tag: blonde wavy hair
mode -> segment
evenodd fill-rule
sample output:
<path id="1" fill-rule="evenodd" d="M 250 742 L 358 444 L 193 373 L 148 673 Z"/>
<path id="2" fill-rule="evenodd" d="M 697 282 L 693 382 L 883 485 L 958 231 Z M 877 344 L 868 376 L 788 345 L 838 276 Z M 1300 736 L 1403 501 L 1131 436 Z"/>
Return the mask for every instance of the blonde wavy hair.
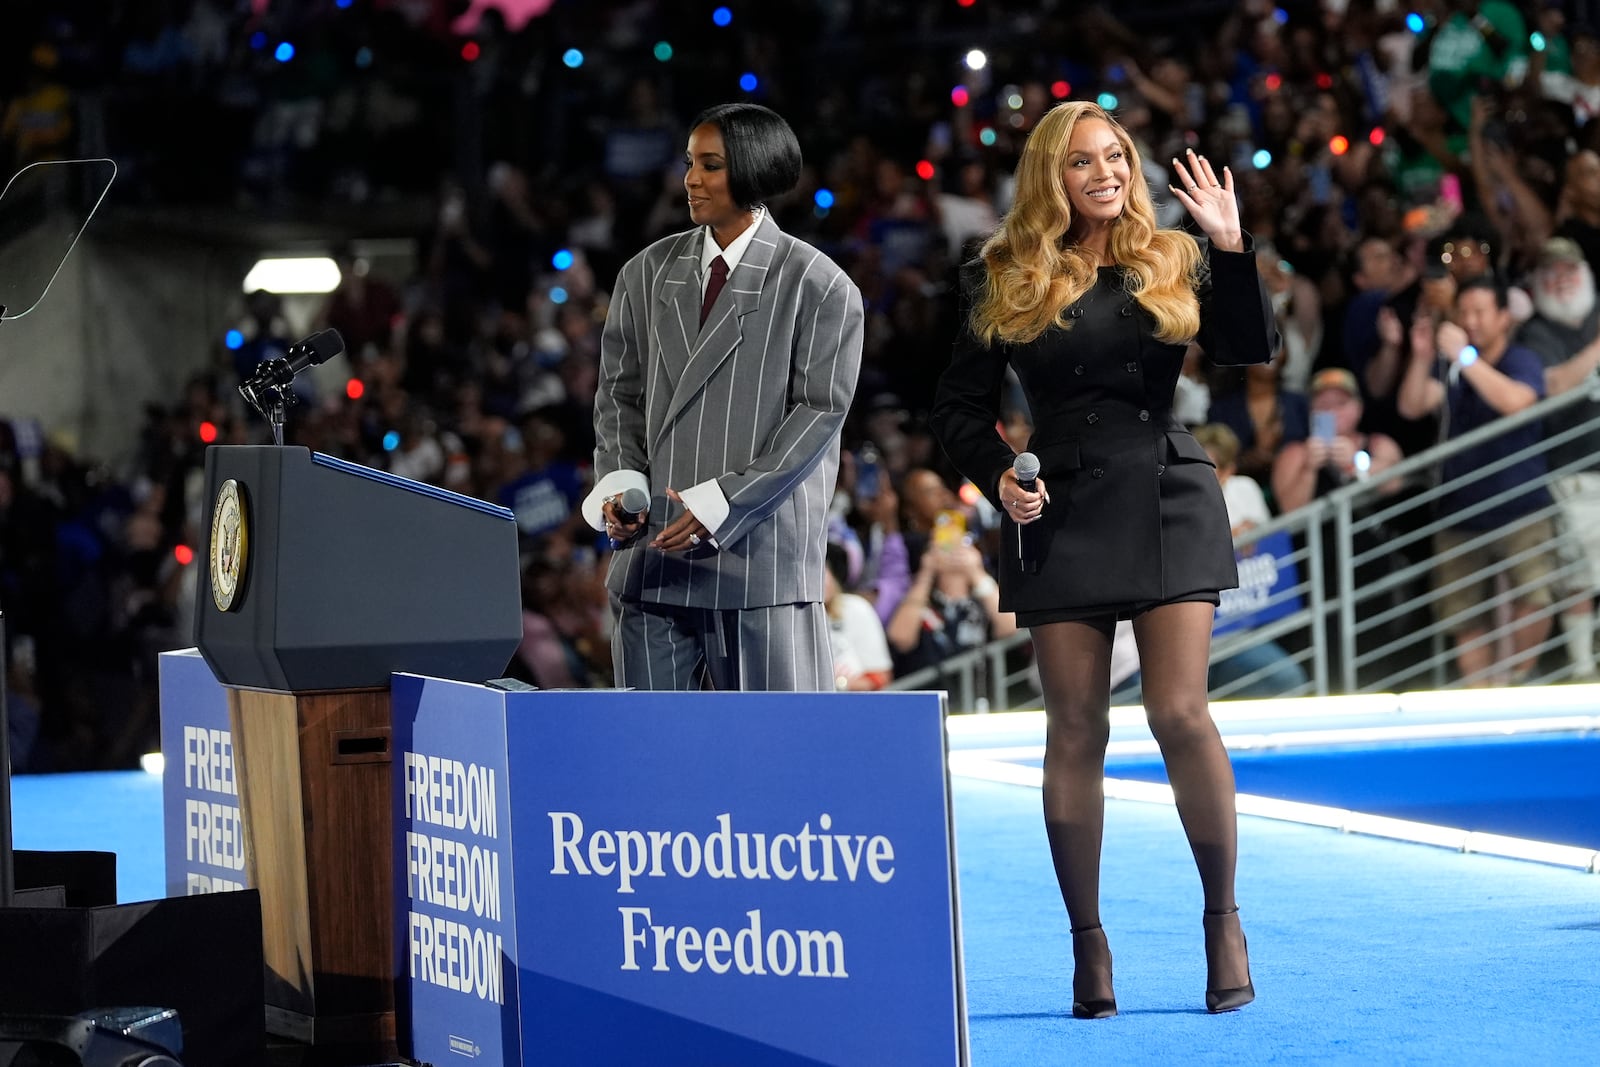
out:
<path id="1" fill-rule="evenodd" d="M 1194 289 L 1203 260 L 1196 239 L 1179 230 L 1160 230 L 1137 150 L 1125 130 L 1106 110 L 1091 102 L 1077 101 L 1058 104 L 1043 117 L 1026 142 L 1017 167 L 1014 205 L 982 250 L 988 282 L 972 310 L 970 327 L 983 343 L 1030 343 L 1052 326 L 1070 327 L 1065 310 L 1096 284 L 1098 261 L 1068 238 L 1075 217 L 1064 182 L 1069 147 L 1077 124 L 1085 120 L 1106 121 L 1120 142 L 1130 169 L 1124 212 L 1112 226 L 1109 249 L 1116 262 L 1127 269 L 1126 292 L 1156 319 L 1155 338 L 1168 343 L 1187 342 L 1199 332 L 1199 305 Z"/>

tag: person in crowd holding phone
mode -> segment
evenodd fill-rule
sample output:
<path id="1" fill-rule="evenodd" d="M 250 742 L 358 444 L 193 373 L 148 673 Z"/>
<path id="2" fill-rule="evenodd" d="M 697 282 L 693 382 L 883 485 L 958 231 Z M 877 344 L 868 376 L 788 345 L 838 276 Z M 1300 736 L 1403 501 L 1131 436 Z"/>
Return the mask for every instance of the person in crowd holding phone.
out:
<path id="1" fill-rule="evenodd" d="M 990 641 L 1012 635 L 1017 627 L 1014 615 L 1001 609 L 998 583 L 986 570 L 982 555 L 968 533 L 963 513 L 952 508 L 940 513 L 909 590 L 899 602 L 886 629 L 897 677 L 940 663 L 961 652 L 979 648 Z"/>
<path id="2" fill-rule="evenodd" d="M 595 488 L 582 504 L 585 519 L 617 544 L 607 581 L 617 619 L 613 648 L 617 686 L 650 689 L 830 690 L 834 687 L 823 587 L 827 519 L 839 462 L 840 435 L 861 367 L 864 321 L 863 298 L 845 273 L 821 252 L 779 230 L 764 202 L 793 189 L 801 174 L 801 151 L 783 118 L 759 105 L 734 102 L 702 111 L 689 128 L 684 185 L 694 229 L 657 241 L 622 267 L 604 328 L 595 404 Z M 649 503 L 640 513 L 621 510 L 622 495 L 640 489 Z"/>
<path id="3" fill-rule="evenodd" d="M 1353 481 L 1375 478 L 1404 458 L 1398 444 L 1385 434 L 1360 432 L 1363 404 L 1355 374 L 1345 368 L 1330 367 L 1316 373 L 1311 384 L 1311 433 L 1307 440 L 1286 444 L 1275 461 L 1272 475 L 1274 495 L 1281 511 L 1286 512 L 1302 507 L 1315 498 Z M 1382 490 L 1390 493 L 1400 488 L 1400 482 L 1392 479 Z"/>
<path id="4" fill-rule="evenodd" d="M 1435 587 L 1443 592 L 1435 603 L 1436 616 L 1454 635 L 1459 675 L 1469 687 L 1495 684 L 1494 647 L 1485 640 L 1492 622 L 1495 574 L 1504 569 L 1518 594 L 1512 603 L 1512 683 L 1524 681 L 1537 666 L 1538 651 L 1549 634 L 1554 531 L 1550 520 L 1538 515 L 1553 502 L 1543 485 L 1548 471 L 1544 453 L 1529 454 L 1509 465 L 1496 465 L 1535 446 L 1542 436 L 1538 422 L 1530 422 L 1457 453 L 1443 463 L 1442 481 L 1463 483 L 1440 501 L 1441 516 L 1453 522 L 1433 536 Z M 1443 408 L 1450 440 L 1529 407 L 1545 395 L 1545 371 L 1538 354 L 1511 342 L 1512 319 L 1505 288 L 1487 275 L 1462 282 L 1456 299 L 1459 324 L 1449 321 L 1435 328 L 1430 316 L 1419 313 L 1412 322 L 1410 360 L 1399 396 L 1400 414 L 1412 419 Z M 1520 486 L 1533 487 L 1506 500 L 1495 500 Z"/>
<path id="5" fill-rule="evenodd" d="M 1326 367 L 1313 376 L 1311 394 L 1312 434 L 1304 441 L 1287 444 L 1274 463 L 1271 488 L 1281 513 L 1304 507 L 1314 500 L 1353 482 L 1371 481 L 1377 486 L 1377 496 L 1363 495 L 1354 502 L 1362 519 L 1405 485 L 1402 479 L 1384 475 L 1404 458 L 1398 442 L 1382 432 L 1362 432 L 1364 405 L 1355 375 L 1344 367 Z M 1342 536 L 1334 516 L 1325 516 L 1321 538 L 1323 591 L 1328 608 L 1323 645 L 1332 676 L 1342 678 L 1348 654 L 1334 605 L 1341 594 L 1340 560 L 1347 551 L 1362 559 L 1355 572 L 1355 589 L 1368 589 L 1390 572 L 1391 565 L 1407 559 L 1405 553 L 1381 550 L 1389 530 L 1362 522 L 1349 539 Z M 1357 608 L 1382 611 L 1387 601 L 1360 599 Z"/>
<path id="6" fill-rule="evenodd" d="M 930 420 L 951 459 L 1005 516 L 1004 544 L 1015 544 L 1017 524 L 1030 532 L 1039 573 L 1025 575 L 1014 553 L 1001 556 L 999 607 L 1031 630 L 1048 721 L 1044 774 L 1045 822 L 1058 882 L 1072 927 L 1074 1017 L 1101 1018 L 1116 1014 L 1110 946 L 1101 926 L 1099 880 L 1113 631 L 1118 619 L 1131 618 L 1140 653 L 1145 708 L 1164 758 L 1203 888 L 1208 1011 L 1232 1011 L 1255 997 L 1235 895 L 1237 821 L 1233 772 L 1207 704 L 1207 659 L 1218 592 L 1238 582 L 1223 494 L 1205 451 L 1171 411 L 1186 345 L 1194 338 L 1219 365 L 1265 363 L 1278 348 L 1270 303 L 1257 271 L 1252 241 L 1241 229 L 1233 176 L 1192 152 L 1174 163 L 1175 195 L 1209 239 L 1204 245 L 1182 231 L 1159 230 L 1136 148 L 1118 122 L 1094 103 L 1069 101 L 1052 109 L 1031 133 L 1018 163 L 1014 204 L 980 258 L 963 270 L 963 323 Z M 1031 490 L 1017 483 L 1013 452 L 995 428 L 1008 367 L 1019 377 L 1036 427 L 1029 444 L 1042 469 Z"/>

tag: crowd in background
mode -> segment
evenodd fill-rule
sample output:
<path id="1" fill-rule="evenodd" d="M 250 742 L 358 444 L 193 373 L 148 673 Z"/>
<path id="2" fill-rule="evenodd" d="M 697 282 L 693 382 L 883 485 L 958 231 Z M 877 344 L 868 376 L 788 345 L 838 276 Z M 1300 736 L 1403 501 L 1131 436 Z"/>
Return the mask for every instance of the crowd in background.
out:
<path id="1" fill-rule="evenodd" d="M 648 242 L 688 226 L 681 181 L 685 121 L 708 103 L 747 97 L 775 108 L 795 126 L 807 158 L 800 189 L 771 207 L 781 227 L 821 247 L 852 275 L 868 306 L 866 351 L 836 500 L 830 588 L 841 687 L 870 689 L 1013 630 L 990 596 L 998 517 L 954 478 L 923 420 L 957 328 L 954 274 L 1007 211 L 1015 157 L 1036 120 L 1060 98 L 1100 98 L 1136 139 L 1165 225 L 1182 225 L 1166 162 L 1191 145 L 1230 165 L 1284 341 L 1271 365 L 1222 375 L 1196 350 L 1177 407 L 1239 482 L 1228 494 L 1237 529 L 1301 505 L 1348 479 L 1370 477 L 1441 439 L 1439 412 L 1402 403 L 1412 333 L 1457 316 L 1458 291 L 1483 274 L 1521 287 L 1508 309 L 1525 320 L 1559 259 L 1578 277 L 1538 309 L 1563 313 L 1573 345 L 1594 339 L 1593 270 L 1600 251 L 1600 34 L 1563 4 L 1425 0 L 1407 8 L 1380 0 L 1182 5 L 1150 0 L 1107 9 L 1060 0 L 786 0 L 727 4 L 732 23 L 719 26 L 710 4 L 655 0 L 564 1 L 520 26 L 492 9 L 467 31 L 453 21 L 468 5 L 416 0 L 112 3 L 35 4 L 0 44 L 0 150 L 12 163 L 104 153 L 126 169 L 115 209 L 205 202 L 278 217 L 343 219 L 417 202 L 414 271 L 385 276 L 353 245 L 339 250 L 342 281 L 317 318 L 345 337 L 351 387 L 308 393 L 289 419 L 291 442 L 506 505 L 516 514 L 523 545 L 524 642 L 509 670 L 544 688 L 610 683 L 605 542 L 582 522 L 600 333 L 617 267 Z M 27 419 L 0 421 L 0 594 L 9 642 L 14 755 L 22 769 L 124 766 L 155 743 L 155 653 L 188 643 L 201 531 L 203 442 L 261 442 L 266 428 L 236 397 L 240 376 L 293 341 L 278 298 L 257 292 L 239 308 L 237 341 L 179 396 L 153 409 L 135 456 L 72 456 Z M 1002 430 L 1023 449 L 1029 416 L 1015 393 Z M 0 396 L 0 420 L 21 405 Z"/>

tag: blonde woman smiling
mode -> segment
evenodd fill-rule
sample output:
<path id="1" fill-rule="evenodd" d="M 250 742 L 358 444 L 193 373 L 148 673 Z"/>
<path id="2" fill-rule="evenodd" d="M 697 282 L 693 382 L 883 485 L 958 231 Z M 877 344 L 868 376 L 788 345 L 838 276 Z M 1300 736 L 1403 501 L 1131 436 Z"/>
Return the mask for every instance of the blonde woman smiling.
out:
<path id="1" fill-rule="evenodd" d="M 1231 1011 L 1254 998 L 1235 896 L 1236 828 L 1234 775 L 1207 706 L 1207 658 L 1218 591 L 1238 584 L 1228 516 L 1208 455 L 1172 412 L 1175 384 L 1191 339 L 1219 364 L 1265 363 L 1277 346 L 1272 315 L 1226 168 L 1220 178 L 1202 155 L 1174 161 L 1175 196 L 1209 240 L 1204 246 L 1185 232 L 1160 229 L 1132 139 L 1107 112 L 1088 102 L 1068 102 L 1051 110 L 1031 134 L 1018 163 L 1014 206 L 963 279 L 964 327 L 938 393 L 932 424 L 953 462 L 1005 516 L 1005 544 L 1016 545 L 1016 525 L 1029 527 L 1039 572 L 1024 576 L 1013 552 L 1001 558 L 1001 608 L 1032 630 L 1048 721 L 1044 777 L 1045 822 L 1054 865 L 1072 928 L 1074 1017 L 1101 1018 L 1116 1014 L 1109 944 L 1100 924 L 1099 871 L 1104 809 L 1102 778 L 1108 737 L 1112 633 L 1118 619 L 1131 619 L 1143 669 L 1143 695 L 1152 732 L 1159 742 L 1203 886 L 1208 1011 Z M 995 429 L 1008 364 L 1021 380 L 1037 428 L 1029 444 L 1042 466 L 1033 492 L 1023 489 L 1012 470 L 1014 455 Z"/>

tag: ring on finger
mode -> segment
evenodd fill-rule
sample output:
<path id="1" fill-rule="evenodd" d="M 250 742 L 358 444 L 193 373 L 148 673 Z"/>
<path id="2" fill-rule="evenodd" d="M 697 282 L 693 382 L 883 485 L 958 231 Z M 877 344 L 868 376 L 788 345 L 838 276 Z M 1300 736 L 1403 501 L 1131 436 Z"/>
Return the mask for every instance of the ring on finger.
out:
<path id="1" fill-rule="evenodd" d="M 689 542 L 691 546 L 698 546 L 701 540 L 698 534 L 692 533 L 689 536 Z"/>

